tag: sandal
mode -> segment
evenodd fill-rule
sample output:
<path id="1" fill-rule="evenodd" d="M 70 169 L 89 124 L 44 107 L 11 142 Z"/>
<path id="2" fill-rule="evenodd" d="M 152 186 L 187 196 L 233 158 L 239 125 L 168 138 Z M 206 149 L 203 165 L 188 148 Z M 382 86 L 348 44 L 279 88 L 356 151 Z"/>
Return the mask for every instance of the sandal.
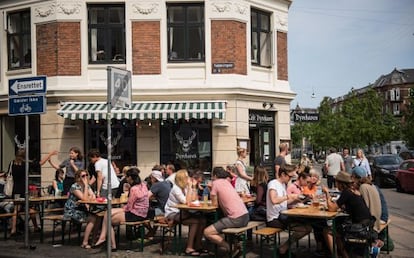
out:
<path id="1" fill-rule="evenodd" d="M 200 253 L 198 251 L 194 250 L 188 252 L 186 251 L 185 250 L 185 255 L 188 256 L 196 256 L 194 257 L 200 256 Z"/>
<path id="2" fill-rule="evenodd" d="M 86 249 L 91 249 L 92 247 L 88 244 L 83 244 L 82 243 L 81 248 Z"/>

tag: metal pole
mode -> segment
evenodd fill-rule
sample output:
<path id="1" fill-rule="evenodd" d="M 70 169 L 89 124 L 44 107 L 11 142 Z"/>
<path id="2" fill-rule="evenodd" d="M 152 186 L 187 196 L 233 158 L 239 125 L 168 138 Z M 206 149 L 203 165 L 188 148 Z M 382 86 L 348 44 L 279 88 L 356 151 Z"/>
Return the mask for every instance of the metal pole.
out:
<path id="1" fill-rule="evenodd" d="M 107 189 L 108 193 L 107 200 L 107 258 L 111 258 L 111 232 L 112 234 L 111 225 L 111 202 L 112 198 L 111 175 L 111 161 L 112 157 L 111 156 L 112 149 L 111 130 L 111 108 L 112 110 L 111 101 L 111 70 L 109 66 L 107 69 L 107 154 L 107 162 L 108 160 L 107 169 Z"/>
<path id="2" fill-rule="evenodd" d="M 28 186 L 29 182 L 28 178 L 29 166 L 29 142 L 30 138 L 29 133 L 29 119 L 28 115 L 25 115 L 25 167 L 25 247 L 27 248 L 29 245 L 29 199 Z"/>

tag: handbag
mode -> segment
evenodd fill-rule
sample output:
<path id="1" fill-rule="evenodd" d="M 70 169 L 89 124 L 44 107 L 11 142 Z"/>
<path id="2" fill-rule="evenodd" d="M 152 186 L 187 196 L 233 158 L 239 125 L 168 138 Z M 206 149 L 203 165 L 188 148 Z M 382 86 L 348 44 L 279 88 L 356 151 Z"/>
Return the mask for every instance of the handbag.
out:
<path id="1" fill-rule="evenodd" d="M 7 196 L 12 196 L 13 192 L 13 188 L 14 182 L 12 172 L 12 162 L 10 162 L 10 163 L 6 179 L 6 181 L 4 189 L 4 194 Z"/>
<path id="2" fill-rule="evenodd" d="M 368 225 L 361 223 L 352 223 L 352 221 L 348 220 L 347 219 L 342 226 L 342 232 L 345 242 L 360 243 L 368 243 L 373 242 L 374 239 L 377 239 L 377 234 L 373 229 L 372 225 Z"/>

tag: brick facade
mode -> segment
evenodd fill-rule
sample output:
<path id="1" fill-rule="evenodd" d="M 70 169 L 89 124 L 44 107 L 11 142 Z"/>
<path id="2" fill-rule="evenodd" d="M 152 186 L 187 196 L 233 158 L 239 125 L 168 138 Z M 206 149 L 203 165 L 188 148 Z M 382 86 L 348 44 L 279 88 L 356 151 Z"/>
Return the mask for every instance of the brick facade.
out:
<path id="1" fill-rule="evenodd" d="M 77 76 L 81 75 L 81 53 L 80 48 L 81 44 L 80 35 L 80 22 L 52 22 L 52 23 L 37 25 L 36 29 L 37 47 L 37 70 L 38 74 L 49 76 Z"/>
<path id="2" fill-rule="evenodd" d="M 277 36 L 277 70 L 278 68 L 277 74 L 277 78 L 280 80 L 288 80 L 288 59 L 287 38 L 287 33 L 277 31 Z"/>
<path id="3" fill-rule="evenodd" d="M 160 39 L 160 22 L 156 21 L 142 21 L 138 22 L 132 22 L 132 67 L 133 65 L 132 73 L 136 75 L 153 74 L 161 74 L 161 62 Z"/>
<path id="4" fill-rule="evenodd" d="M 234 68 L 220 70 L 220 74 L 238 74 L 247 75 L 246 30 L 246 24 L 241 22 L 228 20 L 213 20 L 211 23 L 211 46 L 212 66 L 216 63 L 234 63 Z M 219 72 L 212 67 L 212 72 L 216 73 Z"/>

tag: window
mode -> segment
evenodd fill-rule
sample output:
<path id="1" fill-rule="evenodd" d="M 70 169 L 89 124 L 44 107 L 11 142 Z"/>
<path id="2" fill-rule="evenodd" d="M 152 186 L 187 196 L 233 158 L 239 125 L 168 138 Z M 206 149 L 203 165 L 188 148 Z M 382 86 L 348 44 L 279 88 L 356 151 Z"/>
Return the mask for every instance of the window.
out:
<path id="1" fill-rule="evenodd" d="M 88 5 L 88 18 L 89 40 L 89 63 L 96 64 L 103 63 L 101 64 L 116 63 L 126 63 L 125 56 L 125 9 L 124 5 Z"/>
<path id="2" fill-rule="evenodd" d="M 169 4 L 167 7 L 167 20 L 168 42 L 168 59 L 170 62 L 179 61 L 204 61 L 205 56 L 204 45 L 204 8 L 203 4 Z"/>
<path id="3" fill-rule="evenodd" d="M 269 67 L 271 66 L 271 39 L 270 18 L 270 14 L 265 12 L 253 9 L 251 11 L 251 60 L 252 64 L 260 66 Z"/>
<path id="4" fill-rule="evenodd" d="M 8 14 L 7 27 L 7 36 L 8 58 L 8 69 L 11 70 L 27 68 L 31 68 L 31 31 L 30 10 L 25 10 L 23 11 L 15 12 Z"/>
<path id="5" fill-rule="evenodd" d="M 211 127 L 211 120 L 204 119 L 194 120 L 192 119 L 188 121 L 182 119 L 174 121 L 172 120 L 163 121 L 160 127 L 161 145 L 161 163 L 166 164 L 171 163 L 175 165 L 176 169 L 185 168 L 190 169 L 190 168 L 202 170 L 204 172 L 211 171 L 212 144 Z"/>
<path id="6" fill-rule="evenodd" d="M 125 120 L 127 119 L 117 120 L 113 119 L 111 125 L 111 134 L 112 148 L 111 159 L 122 172 L 123 166 L 137 165 L 136 138 L 137 140 L 136 127 L 136 120 Z M 103 157 L 107 158 L 108 151 L 107 144 L 107 120 L 101 120 L 97 121 L 93 120 L 88 120 L 86 123 L 85 148 L 86 152 L 94 148 L 98 149 Z"/>

